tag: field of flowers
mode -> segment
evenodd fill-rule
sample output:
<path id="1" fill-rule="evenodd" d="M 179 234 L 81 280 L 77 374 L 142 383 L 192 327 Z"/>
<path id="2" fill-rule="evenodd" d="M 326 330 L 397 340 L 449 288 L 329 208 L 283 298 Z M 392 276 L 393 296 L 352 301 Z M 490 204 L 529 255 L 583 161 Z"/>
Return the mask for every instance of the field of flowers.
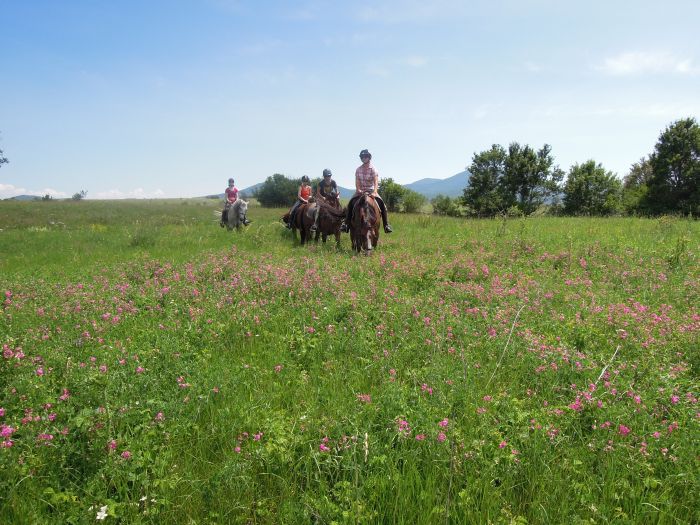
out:
<path id="1" fill-rule="evenodd" d="M 346 234 L 340 251 L 330 244 L 299 248 L 279 222 L 280 210 L 250 209 L 251 226 L 240 234 L 224 232 L 214 221 L 211 201 L 107 202 L 0 203 L 0 523 L 700 523 L 700 222 L 683 219 L 595 219 L 539 218 L 482 221 L 393 215 L 394 234 L 382 237 L 373 257 L 352 256 Z"/>

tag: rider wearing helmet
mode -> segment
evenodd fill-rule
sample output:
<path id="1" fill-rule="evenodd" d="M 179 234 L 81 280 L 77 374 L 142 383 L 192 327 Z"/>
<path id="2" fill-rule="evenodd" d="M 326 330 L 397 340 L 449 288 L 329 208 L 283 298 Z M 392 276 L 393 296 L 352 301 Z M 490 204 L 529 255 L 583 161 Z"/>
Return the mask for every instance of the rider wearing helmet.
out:
<path id="1" fill-rule="evenodd" d="M 225 203 L 224 208 L 222 212 L 221 218 L 220 225 L 223 229 L 227 220 L 228 211 L 231 206 L 238 200 L 238 196 L 239 190 L 235 186 L 235 182 L 233 178 L 228 178 L 228 186 L 225 190 Z M 245 216 L 244 219 L 244 225 L 246 226 L 251 223 Z"/>
<path id="2" fill-rule="evenodd" d="M 291 230 L 295 218 L 296 212 L 299 206 L 304 203 L 308 203 L 311 197 L 312 189 L 310 185 L 310 180 L 308 176 L 304 175 L 301 180 L 301 184 L 298 191 L 297 200 L 292 207 L 289 212 L 289 218 L 286 227 Z"/>
<path id="3" fill-rule="evenodd" d="M 227 214 L 228 210 L 233 203 L 237 200 L 238 196 L 238 190 L 235 186 L 235 182 L 233 178 L 228 178 L 228 186 L 225 190 L 225 203 L 221 218 L 220 225 L 223 229 L 227 220 Z"/>
<path id="4" fill-rule="evenodd" d="M 378 173 L 371 163 L 372 154 L 366 149 L 362 149 L 359 156 L 363 164 L 356 169 L 355 176 L 356 193 L 351 199 L 348 205 L 345 223 L 341 227 L 342 231 L 348 232 L 351 221 L 353 208 L 356 201 L 363 193 L 370 193 L 375 199 L 380 207 L 385 233 L 391 233 L 393 230 L 388 221 L 386 206 L 378 193 Z"/>
<path id="5" fill-rule="evenodd" d="M 316 196 L 319 202 L 326 202 L 332 206 L 340 208 L 339 200 L 340 196 L 338 191 L 336 182 L 332 178 L 332 173 L 330 169 L 323 169 L 323 178 L 319 183 L 316 190 Z M 310 227 L 311 231 L 316 231 L 318 227 L 318 220 L 319 214 L 317 209 L 315 216 L 314 224 Z"/>
<path id="6" fill-rule="evenodd" d="M 318 185 L 317 188 L 316 197 L 325 199 L 330 204 L 335 204 L 336 200 L 339 199 L 339 195 L 336 182 L 332 178 L 332 173 L 330 169 L 323 169 L 323 178 Z"/>

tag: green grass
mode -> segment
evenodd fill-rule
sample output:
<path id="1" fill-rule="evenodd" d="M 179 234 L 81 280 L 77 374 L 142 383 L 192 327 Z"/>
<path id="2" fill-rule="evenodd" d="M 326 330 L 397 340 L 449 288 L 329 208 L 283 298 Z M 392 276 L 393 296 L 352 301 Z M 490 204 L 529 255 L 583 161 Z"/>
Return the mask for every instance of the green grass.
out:
<path id="1" fill-rule="evenodd" d="M 4 357 L 0 358 L 0 424 L 12 446 L 0 447 L 0 521 L 10 523 L 89 523 L 105 505 L 109 523 L 689 523 L 700 522 L 698 432 L 700 298 L 699 223 L 680 219 L 587 219 L 553 218 L 470 220 L 392 214 L 393 235 L 383 235 L 373 257 L 353 256 L 346 235 L 339 251 L 332 244 L 300 247 L 278 220 L 283 211 L 251 207 L 252 225 L 240 233 L 219 229 L 213 201 L 85 202 L 0 203 L 0 339 Z"/>

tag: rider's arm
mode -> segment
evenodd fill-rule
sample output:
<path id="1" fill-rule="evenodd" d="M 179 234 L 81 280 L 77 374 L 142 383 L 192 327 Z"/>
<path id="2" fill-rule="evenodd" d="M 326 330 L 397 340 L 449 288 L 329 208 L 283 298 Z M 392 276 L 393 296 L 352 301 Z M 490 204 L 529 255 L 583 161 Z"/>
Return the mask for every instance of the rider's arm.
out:
<path id="1" fill-rule="evenodd" d="M 374 174 L 374 189 L 373 193 L 376 194 L 378 194 L 378 174 L 375 169 Z"/>

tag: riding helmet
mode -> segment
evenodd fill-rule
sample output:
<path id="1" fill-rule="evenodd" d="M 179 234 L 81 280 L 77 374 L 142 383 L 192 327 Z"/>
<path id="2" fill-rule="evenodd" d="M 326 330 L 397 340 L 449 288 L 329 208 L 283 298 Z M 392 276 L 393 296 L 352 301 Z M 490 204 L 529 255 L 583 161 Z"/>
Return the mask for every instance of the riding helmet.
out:
<path id="1" fill-rule="evenodd" d="M 229 178 L 228 181 L 229 185 L 230 184 L 234 183 L 234 179 L 233 178 Z"/>
<path id="2" fill-rule="evenodd" d="M 323 177 L 328 177 L 332 176 L 332 173 L 330 169 L 324 169 L 323 172 Z"/>
<path id="3" fill-rule="evenodd" d="M 371 159 L 372 157 L 371 153 L 366 149 L 364 149 L 359 153 L 360 158 L 367 156 Z"/>
<path id="4" fill-rule="evenodd" d="M 304 175 L 301 180 L 303 181 L 301 182 L 310 182 L 310 178 L 306 175 Z"/>

